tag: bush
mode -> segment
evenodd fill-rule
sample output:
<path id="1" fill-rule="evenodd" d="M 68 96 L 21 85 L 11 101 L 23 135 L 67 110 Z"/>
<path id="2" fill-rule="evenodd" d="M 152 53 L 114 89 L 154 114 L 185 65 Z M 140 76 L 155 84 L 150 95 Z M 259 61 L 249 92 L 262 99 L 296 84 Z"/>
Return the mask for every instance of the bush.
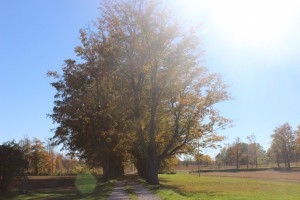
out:
<path id="1" fill-rule="evenodd" d="M 168 171 L 170 172 L 166 172 L 166 174 L 173 175 L 177 173 L 174 171 Z"/>
<path id="2" fill-rule="evenodd" d="M 11 142 L 7 142 L 0 145 L 0 190 L 7 190 L 7 189 L 12 182 L 13 182 L 15 178 L 19 178 L 24 177 L 24 170 L 28 167 L 28 163 L 24 157 L 24 153 L 21 150 L 20 146 L 13 141 Z"/>

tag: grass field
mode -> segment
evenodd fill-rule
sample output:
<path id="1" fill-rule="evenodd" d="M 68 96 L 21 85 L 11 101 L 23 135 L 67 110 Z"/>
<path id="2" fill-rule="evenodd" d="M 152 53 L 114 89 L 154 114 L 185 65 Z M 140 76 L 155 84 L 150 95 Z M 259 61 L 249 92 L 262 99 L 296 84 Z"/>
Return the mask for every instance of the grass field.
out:
<path id="1" fill-rule="evenodd" d="M 241 178 L 220 177 L 204 176 L 199 177 L 195 175 L 185 174 L 177 174 L 175 175 L 159 175 L 161 186 L 159 190 L 152 190 L 162 199 L 190 199 L 213 200 L 284 200 L 300 200 L 300 182 L 278 181 L 257 180 Z"/>
<path id="2" fill-rule="evenodd" d="M 214 200 L 300 200 L 300 172 L 285 172 L 267 171 L 265 172 L 255 172 L 217 173 L 203 173 L 199 178 L 197 174 L 191 174 L 159 175 L 161 185 L 159 189 L 152 187 L 153 191 L 162 199 L 181 200 L 181 199 Z M 71 200 L 76 199 L 95 200 L 108 198 L 113 188 L 116 181 L 112 181 L 107 183 L 103 183 L 100 177 L 96 178 L 90 174 L 80 174 L 76 176 L 40 176 L 29 177 L 29 179 L 25 184 L 29 191 L 29 194 L 19 194 L 18 191 L 12 191 L 4 196 L 0 193 L 0 199 L 14 199 L 18 200 L 43 199 L 51 199 L 49 200 L 62 199 Z M 130 199 L 134 200 L 138 198 L 132 188 L 132 181 L 136 180 L 137 176 L 127 176 L 126 181 L 125 190 L 129 195 Z"/>

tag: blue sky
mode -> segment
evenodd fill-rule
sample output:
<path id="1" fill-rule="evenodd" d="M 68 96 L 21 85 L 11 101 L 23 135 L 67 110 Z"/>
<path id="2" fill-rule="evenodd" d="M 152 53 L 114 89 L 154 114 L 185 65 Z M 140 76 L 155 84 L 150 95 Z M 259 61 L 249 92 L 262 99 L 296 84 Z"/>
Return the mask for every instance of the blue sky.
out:
<path id="1" fill-rule="evenodd" d="M 268 1 L 260 7 L 249 5 L 234 4 L 222 5 L 225 10 L 229 11 L 220 14 L 218 5 L 196 0 L 184 1 L 176 0 L 171 2 L 176 14 L 187 24 L 201 23 L 202 47 L 205 52 L 204 63 L 211 71 L 222 74 L 224 81 L 228 84 L 233 100 L 217 105 L 223 115 L 234 120 L 234 127 L 219 133 L 228 137 L 223 143 L 231 143 L 237 136 L 246 141 L 246 135 L 254 134 L 266 150 L 271 142 L 270 136 L 274 128 L 288 121 L 295 128 L 300 122 L 300 88 L 300 58 L 299 54 L 300 40 L 300 25 L 298 5 L 294 5 L 296 1 L 278 1 L 270 10 Z M 98 16 L 98 0 L 66 0 L 62 1 L 54 0 L 43 1 L 33 0 L 22 1 L 12 0 L 1 0 L 0 13 L 0 62 L 0 143 L 13 139 L 20 140 L 26 135 L 43 139 L 52 136 L 50 129 L 55 127 L 46 115 L 52 111 L 54 90 L 50 85 L 51 79 L 47 78 L 46 74 L 48 70 L 60 70 L 64 60 L 68 58 L 75 58 L 73 51 L 74 47 L 79 44 L 79 29 L 85 27 Z M 282 12 L 282 16 L 272 15 L 273 11 L 277 13 Z M 273 18 L 264 19 L 264 13 Z M 258 16 L 258 18 L 249 18 L 249 16 Z M 272 23 L 277 23 L 273 27 Z"/>

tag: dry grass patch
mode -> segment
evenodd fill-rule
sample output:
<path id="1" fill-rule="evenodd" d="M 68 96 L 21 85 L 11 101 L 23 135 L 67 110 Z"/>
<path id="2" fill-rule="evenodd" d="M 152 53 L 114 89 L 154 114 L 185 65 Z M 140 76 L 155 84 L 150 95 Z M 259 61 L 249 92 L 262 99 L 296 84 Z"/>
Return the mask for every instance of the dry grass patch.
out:
<path id="1" fill-rule="evenodd" d="M 280 200 L 284 199 L 295 200 L 299 200 L 300 194 L 300 184 L 289 182 L 268 181 L 260 180 L 254 180 L 237 178 L 219 177 L 197 176 L 186 174 L 179 174 L 175 175 L 160 175 L 161 189 L 154 191 L 163 199 L 199 199 L 203 200 L 207 199 L 214 200 L 230 200 L 235 199 L 244 200 L 253 199 L 257 200 L 261 199 L 266 200 Z"/>

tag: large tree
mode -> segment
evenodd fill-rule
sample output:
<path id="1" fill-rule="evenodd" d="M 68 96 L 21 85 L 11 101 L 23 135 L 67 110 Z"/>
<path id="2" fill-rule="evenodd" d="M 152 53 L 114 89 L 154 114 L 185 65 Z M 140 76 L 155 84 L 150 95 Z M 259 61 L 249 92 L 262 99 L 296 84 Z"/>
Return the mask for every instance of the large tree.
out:
<path id="1" fill-rule="evenodd" d="M 193 31 L 182 32 L 177 25 L 167 13 L 158 1 L 146 0 L 144 1 L 122 1 L 106 4 L 102 7 L 103 14 L 99 24 L 99 29 L 106 29 L 108 34 L 112 37 L 113 44 L 118 48 L 118 66 L 125 79 L 129 84 L 128 96 L 132 97 L 131 102 L 134 119 L 137 147 L 135 153 L 139 174 L 144 177 L 152 184 L 158 184 L 157 172 L 159 163 L 165 159 L 177 153 L 185 152 L 197 146 L 197 139 L 207 136 L 206 140 L 220 139 L 213 133 L 216 126 L 222 127 L 227 120 L 219 116 L 217 111 L 213 109 L 213 105 L 229 98 L 225 90 L 225 86 L 218 75 L 208 73 L 206 68 L 200 66 L 201 53 L 199 49 L 199 39 Z"/>
<path id="2" fill-rule="evenodd" d="M 247 151 L 248 149 L 247 156 L 247 169 L 248 167 L 248 166 L 251 161 L 254 157 L 255 164 L 257 169 L 258 167 L 258 156 L 257 151 L 256 136 L 254 134 L 250 134 L 252 135 L 247 136 L 247 139 L 249 143 L 248 142 L 248 146 Z"/>
<path id="3" fill-rule="evenodd" d="M 281 159 L 285 162 L 286 167 L 290 168 L 290 164 L 293 158 L 293 150 L 295 149 L 296 145 L 296 138 L 297 134 L 292 129 L 292 128 L 289 123 L 286 123 L 276 128 L 275 129 L 273 134 L 271 135 L 272 139 L 272 143 L 271 148 L 273 148 L 273 153 L 274 151 L 276 156 L 276 160 L 279 164 L 280 157 L 281 155 Z"/>
<path id="4" fill-rule="evenodd" d="M 300 124 L 299 126 L 298 124 L 297 129 L 295 132 L 296 137 L 296 141 L 294 142 L 296 142 L 296 146 L 294 150 L 294 159 L 295 161 L 299 161 L 300 157 Z"/>
<path id="5" fill-rule="evenodd" d="M 55 122 L 60 123 L 55 132 L 55 137 L 59 143 L 64 143 L 69 150 L 74 153 L 79 153 L 81 157 L 86 159 L 89 164 L 95 166 L 102 166 L 104 171 L 104 177 L 106 180 L 120 176 L 124 173 L 122 164 L 123 158 L 124 146 L 121 145 L 120 136 L 125 125 L 126 120 L 123 113 L 125 100 L 121 98 L 117 85 L 121 84 L 117 76 L 113 76 L 114 70 L 113 64 L 109 63 L 112 55 L 108 54 L 109 50 L 106 46 L 107 44 L 100 38 L 86 35 L 84 30 L 81 30 L 81 36 L 83 47 L 76 48 L 76 51 L 81 58 L 87 61 L 83 64 L 78 64 L 73 60 L 66 60 L 62 76 L 58 77 L 56 73 L 48 73 L 60 79 L 52 84 L 57 90 L 54 113 L 50 115 Z"/>
<path id="6" fill-rule="evenodd" d="M 226 152 L 229 159 L 233 166 L 233 164 L 235 164 L 237 169 L 239 169 L 241 164 L 247 164 L 247 157 L 248 145 L 245 143 L 241 142 L 240 138 L 238 137 L 237 137 L 232 145 L 228 148 Z"/>
<path id="7" fill-rule="evenodd" d="M 86 29 L 81 31 L 82 46 L 76 47 L 76 52 L 84 62 L 79 64 L 72 60 L 67 60 L 59 81 L 53 84 L 57 91 L 54 113 L 50 116 L 60 125 L 56 130 L 56 138 L 68 145 L 70 149 L 79 151 L 88 158 L 99 158 L 105 168 L 105 156 L 118 156 L 122 158 L 125 146 L 135 158 L 135 163 L 139 174 L 152 184 L 158 184 L 158 170 L 160 163 L 176 154 L 191 152 L 198 147 L 200 138 L 202 147 L 223 139 L 217 135 L 215 130 L 226 127 L 228 120 L 220 116 L 218 111 L 213 108 L 214 104 L 230 99 L 218 74 L 210 74 L 206 68 L 201 66 L 200 60 L 202 55 L 199 49 L 199 39 L 193 30 L 183 32 L 158 0 L 122 0 L 118 1 L 104 1 L 100 7 L 101 14 L 96 25 L 96 30 Z M 56 77 L 57 73 L 50 73 Z"/>
<path id="8" fill-rule="evenodd" d="M 32 158 L 31 166 L 33 170 L 33 171 L 36 175 L 41 174 L 48 174 L 50 173 L 51 159 L 50 155 L 48 153 L 45 149 L 44 146 L 44 142 L 43 142 L 37 138 L 34 138 L 32 142 L 31 151 L 31 160 Z"/>

